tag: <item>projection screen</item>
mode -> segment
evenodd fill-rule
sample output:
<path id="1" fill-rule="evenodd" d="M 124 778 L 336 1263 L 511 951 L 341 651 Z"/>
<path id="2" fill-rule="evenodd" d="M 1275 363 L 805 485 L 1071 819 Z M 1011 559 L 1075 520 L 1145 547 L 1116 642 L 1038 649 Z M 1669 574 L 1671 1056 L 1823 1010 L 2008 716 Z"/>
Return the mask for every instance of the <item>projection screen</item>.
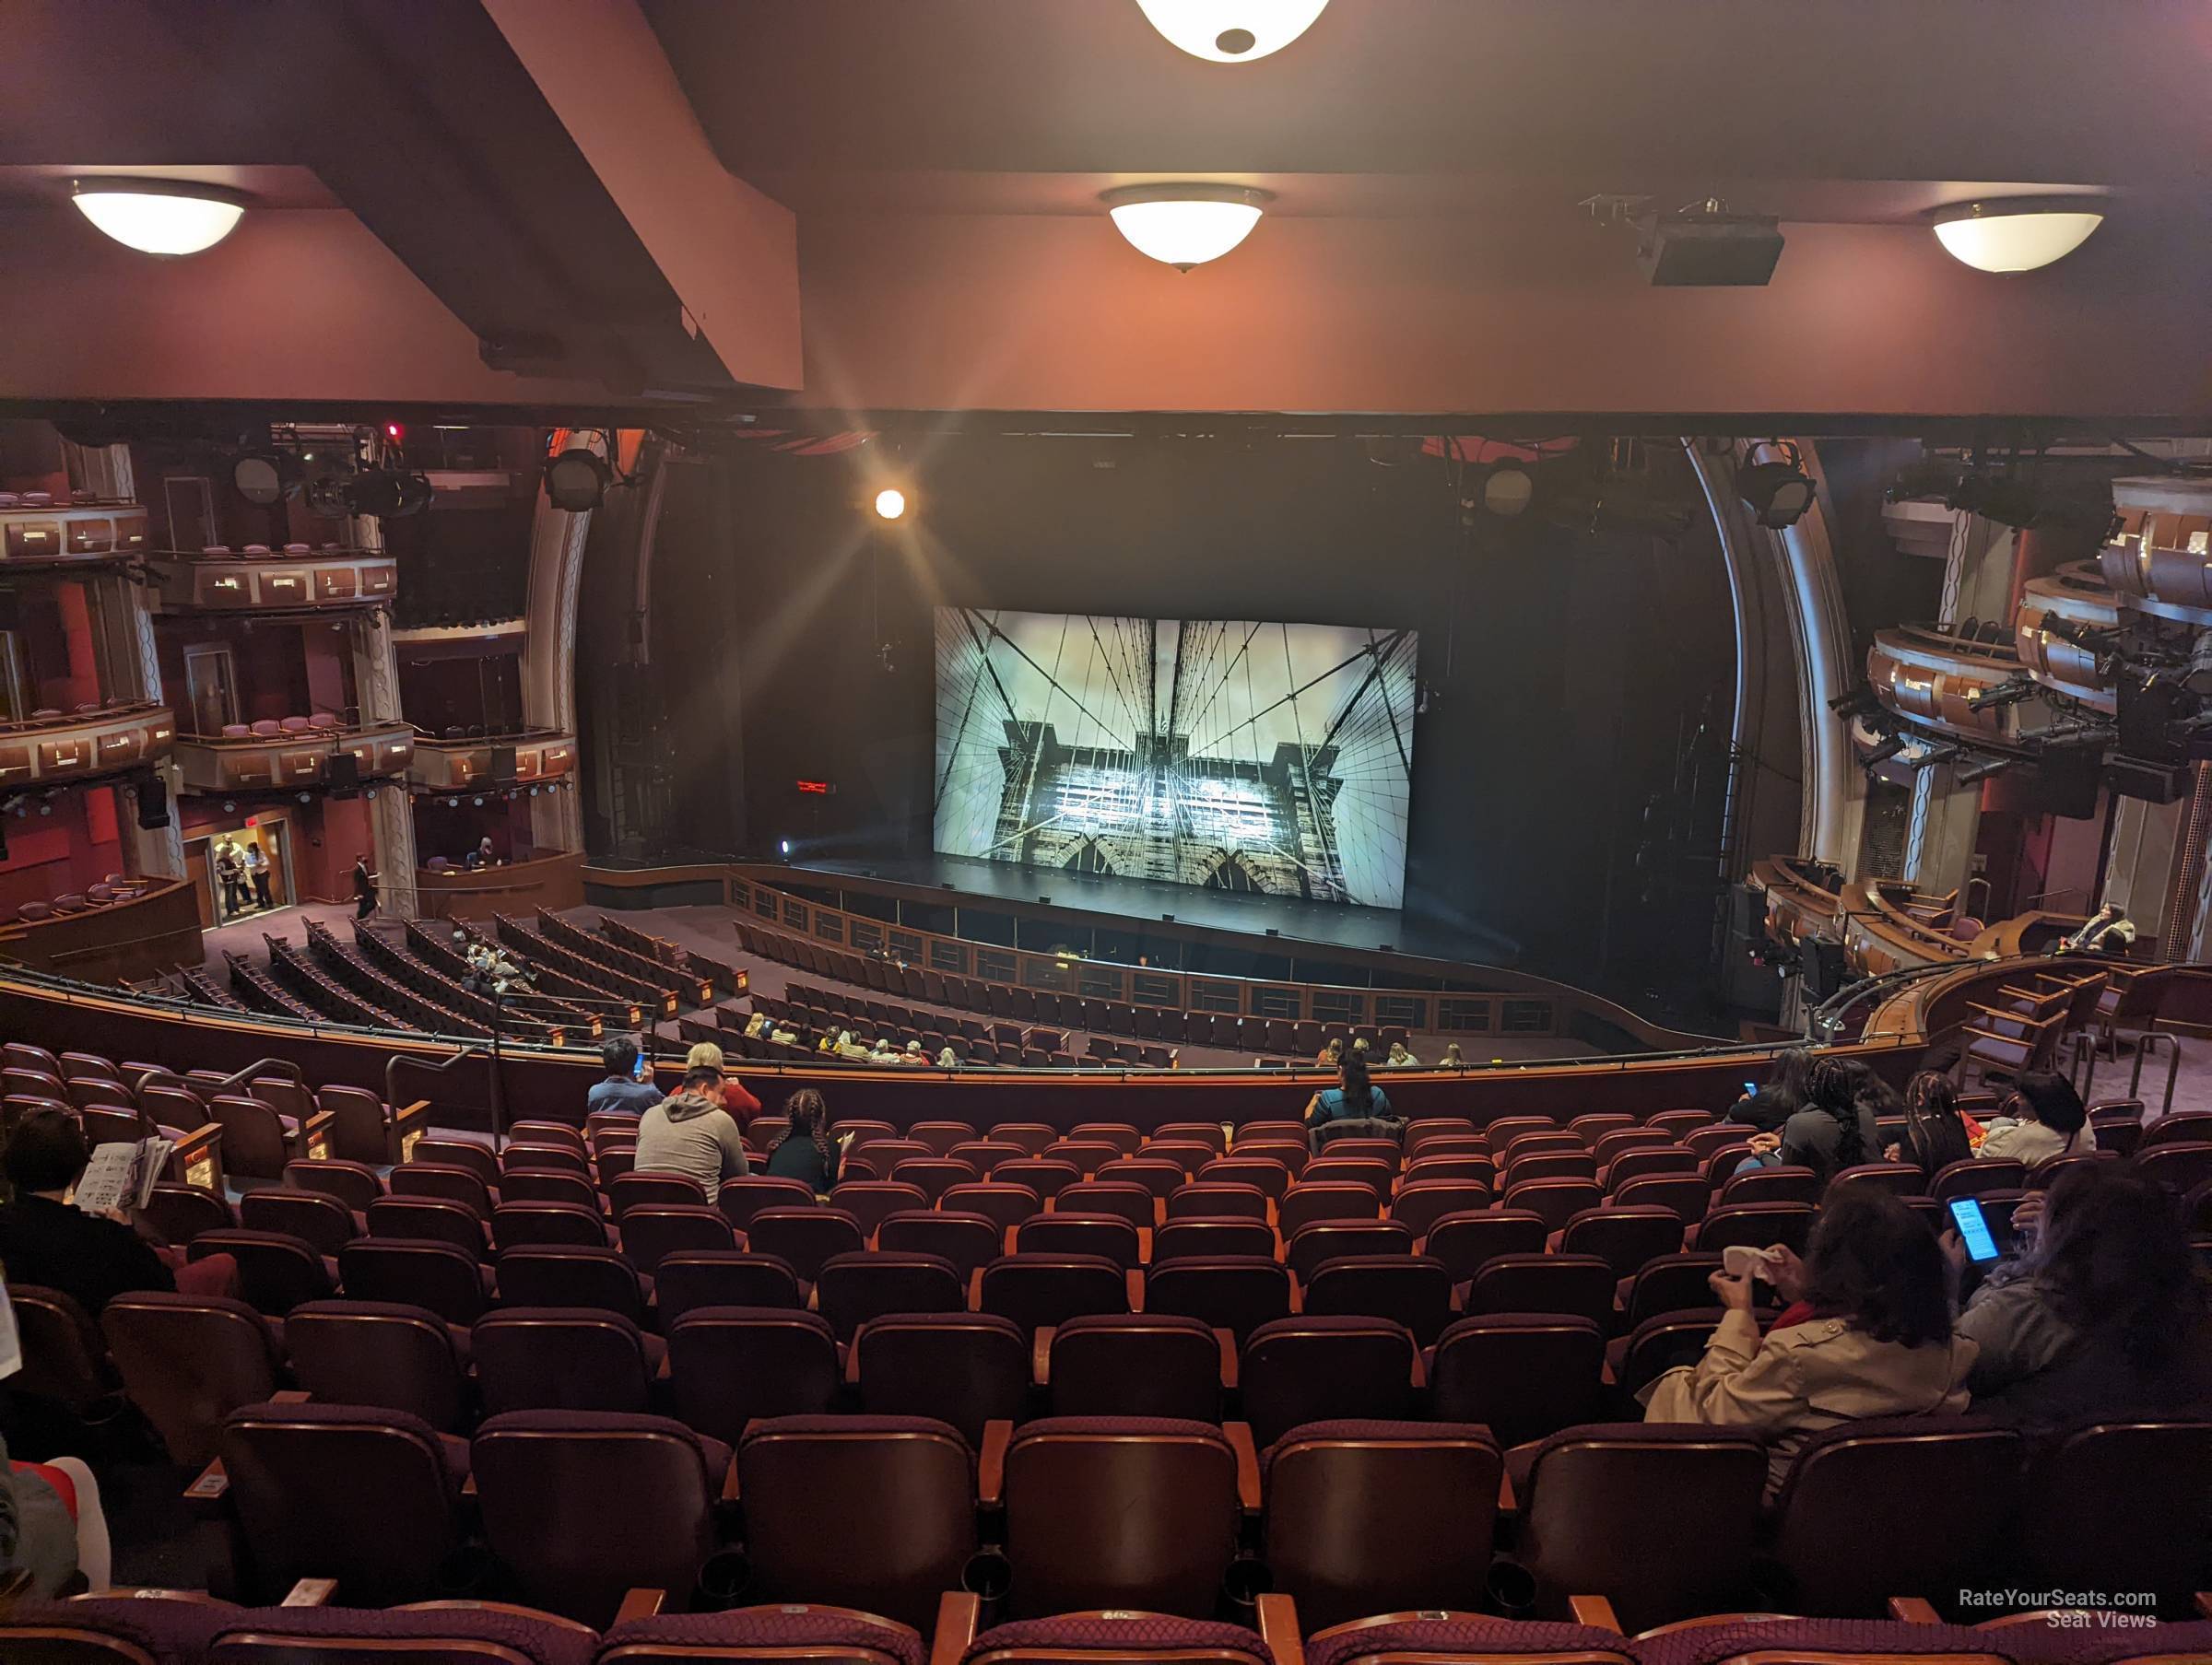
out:
<path id="1" fill-rule="evenodd" d="M 943 606 L 936 610 L 935 848 L 941 852 L 1039 867 L 1395 909 L 1403 896 L 1416 688 L 1417 634 L 1411 630 L 1299 624 L 1048 615 Z"/>

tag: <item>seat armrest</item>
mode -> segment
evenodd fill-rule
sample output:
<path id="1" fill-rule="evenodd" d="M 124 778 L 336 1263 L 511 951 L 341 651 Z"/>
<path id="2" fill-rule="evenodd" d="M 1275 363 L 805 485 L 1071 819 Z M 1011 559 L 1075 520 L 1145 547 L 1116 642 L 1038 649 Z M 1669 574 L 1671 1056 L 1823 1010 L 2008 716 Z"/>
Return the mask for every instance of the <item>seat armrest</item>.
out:
<path id="1" fill-rule="evenodd" d="M 617 1613 L 615 1623 L 654 1616 L 661 1612 L 665 1601 L 665 1591 L 657 1589 L 637 1588 L 627 1591 Z"/>
<path id="2" fill-rule="evenodd" d="M 1032 1341 L 1032 1383 L 1039 1388 L 1050 1388 L 1050 1358 L 1052 1340 L 1056 1331 L 1056 1326 L 1045 1325 L 1040 1327 L 1034 1331 Z"/>
<path id="3" fill-rule="evenodd" d="M 979 1458 L 978 1499 L 980 1507 L 994 1508 L 1003 1506 L 1004 1497 L 1004 1469 L 1013 1425 L 1009 1419 L 993 1419 L 986 1422 L 982 1448 Z"/>
<path id="4" fill-rule="evenodd" d="M 229 1484 L 227 1474 L 219 1458 L 210 1460 L 204 1470 L 185 1489 L 183 1495 L 186 1499 L 196 1502 L 210 1502 L 221 1499 L 226 1495 Z"/>
<path id="5" fill-rule="evenodd" d="M 1257 1597 L 1258 1628 L 1277 1665 L 1304 1665 L 1302 1641 L 1293 1599 L 1283 1592 L 1265 1592 Z"/>
<path id="6" fill-rule="evenodd" d="M 1500 1475 L 1497 1511 L 1500 1516 L 1512 1516 L 1517 1514 L 1519 1507 L 1510 1472 L 1502 1469 Z"/>
<path id="7" fill-rule="evenodd" d="M 844 1349 L 843 1380 L 848 1387 L 857 1388 L 860 1381 L 860 1366 L 856 1333 L 854 1341 Z"/>
<path id="8" fill-rule="evenodd" d="M 1224 1434 L 1231 1445 L 1236 1456 L 1238 1491 L 1241 1507 L 1246 1516 L 1256 1516 L 1261 1510 L 1263 1502 L 1259 1461 L 1250 1424 L 1240 1421 L 1230 1421 L 1222 1425 Z"/>
<path id="9" fill-rule="evenodd" d="M 272 1395 L 269 1402 L 276 1404 L 300 1404 L 310 1402 L 312 1396 L 307 1390 L 288 1389 L 276 1392 Z"/>
<path id="10" fill-rule="evenodd" d="M 2194 1597 L 2194 1604 L 2199 1613 L 2207 1620 L 2212 1620 L 2212 1592 L 2197 1592 Z"/>
<path id="11" fill-rule="evenodd" d="M 330 1129 L 336 1120 L 335 1112 L 317 1109 L 302 1119 L 299 1145 L 296 1155 L 315 1159 L 327 1159 L 331 1155 L 329 1147 Z"/>
<path id="12" fill-rule="evenodd" d="M 934 1635 L 930 1644 L 929 1665 L 960 1665 L 977 1633 L 980 1618 L 980 1598 L 966 1591 L 949 1591 L 941 1595 Z"/>
<path id="13" fill-rule="evenodd" d="M 1574 1595 L 1570 1597 L 1571 1612 L 1574 1624 L 1620 1634 L 1621 1625 L 1607 1598 L 1596 1595 Z"/>
<path id="14" fill-rule="evenodd" d="M 1932 1624 L 1944 1623 L 1932 1604 L 1923 1598 L 1913 1597 L 1890 1597 L 1887 1602 L 1891 1618 L 1901 1622 Z"/>
<path id="15" fill-rule="evenodd" d="M 296 1581 L 279 1604 L 288 1608 L 325 1606 L 335 1592 L 337 1580 L 326 1577 L 304 1577 Z"/>
<path id="16" fill-rule="evenodd" d="M 1235 1389 L 1239 1385 L 1240 1354 L 1234 1331 L 1225 1327 L 1215 1327 L 1214 1331 L 1220 1352 L 1220 1383 L 1224 1391 Z"/>

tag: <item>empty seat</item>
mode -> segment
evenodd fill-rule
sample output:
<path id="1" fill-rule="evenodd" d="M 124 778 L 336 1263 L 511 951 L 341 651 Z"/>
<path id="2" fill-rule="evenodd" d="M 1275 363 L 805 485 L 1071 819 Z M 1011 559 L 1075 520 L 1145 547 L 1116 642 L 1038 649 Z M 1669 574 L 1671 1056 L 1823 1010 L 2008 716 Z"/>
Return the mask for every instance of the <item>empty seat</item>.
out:
<path id="1" fill-rule="evenodd" d="M 2202 1551 L 2212 1518 L 2212 1418 L 2092 1420 L 2067 1429 L 2036 1459 L 2029 1472 L 2025 1505 L 2015 1536 L 2036 1577 L 2065 1589 L 2128 1589 L 2156 1591 L 2163 1606 L 2182 1608 L 2204 1574 Z"/>
<path id="2" fill-rule="evenodd" d="M 334 1293 L 333 1272 L 314 1244 L 289 1233 L 240 1227 L 199 1233 L 186 1248 L 186 1256 L 193 1260 L 225 1253 L 236 1260 L 239 1292 L 256 1310 L 279 1319 L 301 1302 L 326 1298 Z"/>
<path id="3" fill-rule="evenodd" d="M 1760 1249 L 1782 1244 L 1803 1255 L 1806 1248 L 1816 1210 L 1810 1204 L 1783 1202 L 1725 1203 L 1711 1209 L 1698 1229 L 1694 1248 L 1710 1253 L 1734 1245 Z"/>
<path id="4" fill-rule="evenodd" d="M 1460 1319 L 1448 1326 L 1436 1345 L 1428 1372 L 1434 1414 L 1443 1422 L 1487 1425 L 1502 1445 L 1517 1445 L 1593 1418 L 1598 1412 L 1606 1355 L 1605 1331 L 1589 1316 L 1493 1312 Z"/>
<path id="5" fill-rule="evenodd" d="M 607 1247 L 610 1236 L 603 1220 L 594 1210 L 563 1202 L 504 1202 L 492 1212 L 490 1226 L 495 1252 L 534 1245 L 562 1245 L 579 1247 Z"/>
<path id="6" fill-rule="evenodd" d="M 229 1228 L 241 1223 L 220 1193 L 190 1185 L 158 1182 L 144 1212 L 147 1221 L 162 1238 L 173 1245 L 187 1244 L 204 1231 Z M 290 1229 L 272 1222 L 246 1221 L 259 1229 Z M 339 1211 L 346 1216 L 346 1237 L 353 1236 L 353 1224 L 349 1211 Z M 307 1231 L 296 1235 L 312 1236 Z"/>
<path id="7" fill-rule="evenodd" d="M 153 1425 L 173 1461 L 187 1468 L 203 1465 L 213 1456 L 222 1419 L 241 1405 L 265 1403 L 277 1390 L 280 1362 L 277 1339 L 266 1319 L 245 1301 L 158 1292 L 129 1292 L 113 1297 L 100 1316 L 100 1328 L 130 1399 Z"/>
<path id="8" fill-rule="evenodd" d="M 1034 1420 L 1015 1430 L 1006 1453 L 1004 1474 L 1007 1547 L 1014 1569 L 1008 1606 L 1022 1616 L 1126 1608 L 1193 1617 L 1210 1617 L 1236 1544 L 1240 1517 L 1238 1460 L 1223 1431 L 1207 1424 L 1160 1419 L 1086 1417 Z"/>
<path id="9" fill-rule="evenodd" d="M 482 1218 L 488 1219 L 494 1202 L 493 1188 L 477 1169 L 463 1164 L 417 1160 L 394 1166 L 388 1178 L 388 1188 L 393 1196 L 438 1198 L 463 1204 Z"/>
<path id="10" fill-rule="evenodd" d="M 420 1600 L 437 1594 L 441 1568 L 461 1543 L 456 1513 L 466 1461 L 457 1437 L 451 1451 L 432 1425 L 402 1411 L 353 1403 L 264 1403 L 239 1408 L 225 1420 L 217 1443 L 240 1528 L 241 1584 L 251 1599 L 275 1602 L 300 1577 L 336 1575 L 340 1599 L 361 1605 Z"/>
<path id="11" fill-rule="evenodd" d="M 641 1587 L 688 1591 L 713 1544 L 712 1507 L 721 1491 L 730 1454 L 681 1424 L 659 1417 L 571 1412 L 518 1412 L 489 1419 L 477 1430 L 471 1446 L 471 1465 L 488 1542 L 525 1601 L 599 1626 L 608 1624 L 628 1589 Z"/>
<path id="12" fill-rule="evenodd" d="M 287 1187 L 336 1197 L 353 1211 L 365 1212 L 371 1203 L 387 1192 L 384 1182 L 374 1167 L 365 1164 L 341 1160 L 300 1158 L 287 1163 L 282 1177 Z"/>
<path id="13" fill-rule="evenodd" d="M 1302 1284 L 1309 1283 L 1321 1264 L 1327 1260 L 1348 1256 L 1410 1255 L 1413 1248 L 1413 1233 L 1398 1222 L 1372 1218 L 1364 1220 L 1324 1220 L 1310 1224 L 1287 1239 L 1284 1256 L 1286 1265 Z"/>
<path id="14" fill-rule="evenodd" d="M 1272 1259 L 1277 1246 L 1274 1230 L 1262 1220 L 1220 1218 L 1172 1219 L 1154 1230 L 1150 1262 L 1155 1267 L 1172 1260 L 1228 1256 L 1256 1256 Z"/>
<path id="15" fill-rule="evenodd" d="M 759 1417 L 820 1413 L 829 1411 L 842 1376 L 835 1338 L 827 1320 L 814 1313 L 782 1308 L 703 1307 L 691 1309 L 665 1328 L 677 1414 L 689 1426 L 725 1442 L 735 1442 L 749 1420 Z"/>
<path id="16" fill-rule="evenodd" d="M 1277 1588 L 1295 1600 L 1300 1624 L 1309 1631 L 1380 1612 L 1452 1608 L 1480 1589 L 1488 1571 L 1502 1460 L 1490 1430 L 1477 1425 L 1362 1420 L 1312 1422 L 1289 1431 L 1265 1452 L 1265 1557 Z"/>
<path id="17" fill-rule="evenodd" d="M 1492 1208 L 1445 1216 L 1433 1224 L 1422 1242 L 1423 1251 L 1444 1261 L 1457 1284 L 1468 1282 L 1488 1260 L 1510 1254 L 1542 1253 L 1550 1231 L 1542 1216 L 1528 1210 Z"/>
<path id="18" fill-rule="evenodd" d="M 1472 1178 L 1417 1177 L 1409 1171 L 1408 1178 L 1391 1201 L 1388 1217 L 1406 1226 L 1418 1243 L 1437 1222 L 1450 1214 L 1483 1209 L 1488 1206 L 1492 1196 L 1487 1184 Z"/>
<path id="19" fill-rule="evenodd" d="M 788 1416 L 759 1422 L 747 1430 L 736 1454 L 755 1597 L 771 1601 L 830 1601 L 876 1612 L 920 1629 L 933 1624 L 942 1592 L 959 1588 L 964 1567 L 977 1548 L 974 1472 L 970 1448 L 957 1429 L 941 1422 L 905 1416 Z"/>
<path id="20" fill-rule="evenodd" d="M 390 1108 L 374 1093 L 356 1086 L 334 1085 L 321 1088 L 314 1096 L 315 1108 L 330 1115 L 326 1131 L 329 1151 L 334 1157 L 381 1166 L 393 1164 L 401 1158 Z"/>
<path id="21" fill-rule="evenodd" d="M 284 1341 L 294 1378 L 318 1402 L 379 1406 L 407 1413 L 441 1432 L 459 1433 L 468 1413 L 469 1399 L 466 1366 L 452 1329 L 435 1312 L 406 1305 L 348 1299 L 309 1303 L 295 1308 L 286 1319 Z"/>
<path id="22" fill-rule="evenodd" d="M 1381 1217 L 1382 1202 L 1375 1191 L 1365 1183 L 1300 1180 L 1286 1191 L 1277 1206 L 1277 1228 L 1288 1242 L 1302 1226 L 1317 1222 L 1373 1220 Z"/>
<path id="23" fill-rule="evenodd" d="M 1149 1230 L 1154 1225 L 1159 1207 L 1152 1192 L 1140 1185 L 1105 1178 L 1103 1167 L 1099 1177 L 1086 1183 L 1074 1195 L 1063 1194 L 1055 1205 L 1067 1213 L 1079 1213 L 1089 1215 L 1112 1215 L 1141 1230 Z"/>
<path id="24" fill-rule="evenodd" d="M 1559 1249 L 1563 1254 L 1593 1254 L 1607 1262 L 1617 1279 L 1631 1278 L 1647 1260 L 1681 1250 L 1685 1228 L 1680 1215 L 1664 1207 L 1608 1205 L 1585 1210 L 1570 1218 L 1561 1235 Z"/>
<path id="25" fill-rule="evenodd" d="M 1027 1333 L 1089 1313 L 1126 1313 L 1129 1309 L 1128 1285 L 1123 1269 L 1112 1260 L 1097 1255 L 1015 1253 L 999 1258 L 982 1268 L 978 1310 L 1009 1318 Z"/>
<path id="26" fill-rule="evenodd" d="M 688 1311 L 705 1307 L 771 1307 L 795 1309 L 805 1306 L 795 1274 L 787 1263 L 775 1257 L 730 1249 L 678 1249 L 667 1253 L 658 1263 L 653 1277 L 658 1319 L 663 1334 Z"/>
<path id="27" fill-rule="evenodd" d="M 1520 1179 L 1517 1169 L 1508 1168 L 1501 1200 L 1505 1208 L 1532 1212 L 1543 1219 L 1548 1231 L 1560 1231 L 1575 1214 L 1599 1205 L 1603 1200 L 1602 1189 L 1594 1179 L 1557 1177 Z"/>
<path id="28" fill-rule="evenodd" d="M 749 1175 L 725 1180 L 721 1185 L 715 1205 L 736 1230 L 747 1230 L 752 1216 L 761 1210 L 773 1207 L 809 1207 L 816 1202 L 811 1187 L 799 1180 L 764 1175 Z"/>
<path id="29" fill-rule="evenodd" d="M 653 1276 L 662 1260 L 672 1253 L 732 1249 L 736 1246 L 733 1229 L 722 1210 L 700 1204 L 670 1204 L 650 1203 L 634 1207 L 621 1218 L 619 1236 L 622 1252 L 641 1272 Z"/>
<path id="30" fill-rule="evenodd" d="M 1724 1204 L 1760 1202 L 1818 1203 L 1820 1192 L 1820 1179 L 1811 1167 L 1789 1165 L 1771 1167 L 1756 1167 L 1731 1175 L 1718 1192 L 1716 1202 Z"/>
<path id="31" fill-rule="evenodd" d="M 839 1253 L 821 1264 L 815 1284 L 817 1307 L 840 1341 L 850 1341 L 862 1325 L 872 1319 L 894 1313 L 947 1313 L 964 1310 L 967 1286 L 953 1263 L 939 1256 L 880 1251 Z"/>
<path id="32" fill-rule="evenodd" d="M 1195 1177 L 1199 1183 L 1247 1185 L 1258 1190 L 1271 1201 L 1280 1201 L 1290 1184 L 1290 1170 L 1283 1162 L 1265 1158 L 1249 1158 L 1232 1155 L 1204 1164 Z"/>
<path id="33" fill-rule="evenodd" d="M 1433 1258 L 1405 1255 L 1340 1257 L 1322 1262 L 1305 1289 L 1304 1312 L 1315 1315 L 1347 1315 L 1384 1318 L 1407 1327 L 1420 1345 L 1433 1344 L 1451 1320 L 1452 1279 L 1443 1262 Z"/>
<path id="34" fill-rule="evenodd" d="M 982 1173 L 968 1162 L 943 1157 L 929 1156 L 901 1160 L 890 1167 L 888 1177 L 892 1181 L 918 1188 L 930 1202 L 934 1202 L 952 1186 L 975 1183 L 982 1178 Z"/>
<path id="35" fill-rule="evenodd" d="M 1395 1420 L 1411 1415 L 1416 1347 L 1409 1331 L 1390 1320 L 1349 1316 L 1301 1316 L 1273 1320 L 1256 1329 L 1241 1343 L 1239 1376 L 1244 1412 L 1257 1444 L 1265 1448 L 1299 1424 L 1361 1416 Z"/>
<path id="36" fill-rule="evenodd" d="M 928 1208 L 935 1199 L 917 1186 L 888 1180 L 849 1180 L 831 1188 L 830 1206 L 852 1216 L 858 1225 L 865 1238 L 872 1238 L 883 1219 L 891 1214 L 904 1210 Z"/>
<path id="37" fill-rule="evenodd" d="M 1081 1182 L 1084 1171 L 1073 1162 L 1038 1158 L 1025 1158 L 998 1164 L 992 1171 L 991 1178 L 994 1182 L 1024 1186 L 1046 1201 L 1054 1198 L 1062 1191 Z"/>
<path id="38" fill-rule="evenodd" d="M 1265 1222 L 1269 1219 L 1269 1202 L 1265 1193 L 1255 1186 L 1236 1182 L 1195 1182 L 1175 1189 L 1167 1199 L 1166 1220 L 1226 1217 L 1247 1218 Z"/>
<path id="39" fill-rule="evenodd" d="M 866 1247 L 858 1221 L 844 1212 L 818 1205 L 803 1208 L 770 1208 L 755 1213 L 747 1227 L 748 1247 L 756 1252 L 772 1254 L 789 1263 L 804 1284 L 812 1284 L 825 1262 L 833 1256 L 860 1252 Z"/>
<path id="40" fill-rule="evenodd" d="M 501 1178 L 500 1193 L 503 1204 L 553 1203 L 579 1210 L 597 1220 L 601 1211 L 599 1195 L 592 1181 L 573 1173 L 546 1169 L 523 1169 L 507 1171 Z M 494 1233 L 495 1244 L 500 1238 L 495 1210 Z"/>
<path id="41" fill-rule="evenodd" d="M 658 1173 L 638 1173 L 633 1170 L 608 1180 L 605 1187 L 611 1213 L 618 1222 L 633 1208 L 645 1205 L 707 1206 L 705 1189 L 700 1182 L 686 1176 Z"/>
<path id="42" fill-rule="evenodd" d="M 1518 1254 L 1496 1257 L 1487 1261 L 1472 1281 L 1464 1304 L 1466 1313 L 1521 1312 L 1580 1314 L 1604 1326 L 1610 1322 L 1617 1280 L 1610 1266 L 1595 1255 Z"/>
<path id="43" fill-rule="evenodd" d="M 1055 1330 L 1050 1350 L 1048 1373 L 1054 1416 L 1140 1415 L 1209 1422 L 1219 1420 L 1222 1349 L 1214 1330 L 1194 1319 L 1151 1312 L 1127 1315 L 1095 1315 L 1072 1319 Z"/>
<path id="44" fill-rule="evenodd" d="M 452 1324 L 471 1325 L 488 1305 L 488 1277 L 474 1254 L 437 1238 L 374 1237 L 349 1242 L 339 1253 L 341 1278 L 347 1298 L 423 1307 Z"/>
<path id="45" fill-rule="evenodd" d="M 1015 1232 L 1016 1251 L 1024 1254 L 1099 1256 L 1112 1260 L 1125 1272 L 1141 1264 L 1139 1228 L 1122 1217 L 1088 1212 L 1041 1214 L 1023 1222 Z M 1085 1203 L 1093 1186 L 1081 1187 Z M 1074 1200 L 1063 1197 L 1064 1204 Z"/>
<path id="46" fill-rule="evenodd" d="M 986 1423 L 992 1420 L 1018 1420 L 1022 1414 L 1031 1378 L 1030 1338 L 1010 1320 L 994 1315 L 956 1312 L 938 1315 L 898 1314 L 877 1319 L 864 1325 L 853 1342 L 861 1404 L 869 1413 L 929 1417 L 957 1426 L 972 1449 L 981 1449 Z"/>
<path id="47" fill-rule="evenodd" d="M 577 1307 L 534 1307 L 508 1306 L 481 1319 L 471 1331 L 471 1351 L 487 1414 L 525 1410 L 643 1412 L 655 1363 L 648 1359 L 644 1337 L 638 1325 L 614 1312 Z"/>
<path id="48" fill-rule="evenodd" d="M 1241 1343 L 1260 1326 L 1290 1314 L 1292 1284 L 1289 1270 L 1270 1258 L 1253 1255 L 1181 1259 L 1155 1264 L 1146 1279 L 1145 1306 L 1148 1312 L 1171 1313 L 1196 1319 L 1211 1327 L 1230 1330 Z"/>

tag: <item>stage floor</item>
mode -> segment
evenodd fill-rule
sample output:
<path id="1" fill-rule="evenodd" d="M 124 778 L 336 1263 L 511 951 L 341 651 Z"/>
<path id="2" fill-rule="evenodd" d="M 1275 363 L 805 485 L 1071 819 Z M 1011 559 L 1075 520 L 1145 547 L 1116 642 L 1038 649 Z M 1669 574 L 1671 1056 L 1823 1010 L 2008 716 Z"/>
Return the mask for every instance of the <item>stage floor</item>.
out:
<path id="1" fill-rule="evenodd" d="M 959 895 L 1030 903 L 1048 895 L 1054 905 L 1145 922 L 1171 913 L 1180 922 L 1261 936 L 1273 928 L 1287 945 L 1374 949 L 1478 964 L 1512 965 L 1520 950 L 1512 939 L 1470 920 L 1455 924 L 1410 917 L 1402 911 L 1256 894 L 1223 891 L 1139 879 L 1028 867 L 966 857 L 938 855 L 877 861 L 794 862 L 794 874 L 874 878 L 935 888 L 951 887 L 956 904 Z"/>

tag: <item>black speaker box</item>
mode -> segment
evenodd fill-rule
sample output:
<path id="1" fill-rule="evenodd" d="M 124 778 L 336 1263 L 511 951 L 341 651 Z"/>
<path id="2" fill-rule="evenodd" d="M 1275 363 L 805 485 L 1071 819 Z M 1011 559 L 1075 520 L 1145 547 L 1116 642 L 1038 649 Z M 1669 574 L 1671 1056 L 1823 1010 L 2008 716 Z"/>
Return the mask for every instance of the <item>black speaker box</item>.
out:
<path id="1" fill-rule="evenodd" d="M 1800 942 L 1800 964 L 1806 997 L 1816 1003 L 1826 1000 L 1841 990 L 1850 979 L 1842 944 L 1830 939 L 1810 936 Z"/>
<path id="2" fill-rule="evenodd" d="M 359 756 L 351 750 L 335 751 L 328 758 L 325 772 L 326 782 L 334 792 L 349 795 L 359 790 L 361 779 Z"/>
<path id="3" fill-rule="evenodd" d="M 2115 756 L 2105 766 L 2105 780 L 2116 794 L 2161 804 L 2174 803 L 2188 791 L 2191 772 L 2188 765 L 2170 766 L 2126 756 Z"/>
<path id="4" fill-rule="evenodd" d="M 166 782 L 159 775 L 151 775 L 137 782 L 135 794 L 137 806 L 136 824 L 142 830 L 155 830 L 169 827 L 171 819 Z"/>
<path id="5" fill-rule="evenodd" d="M 490 782 L 495 785 L 513 784 L 517 778 L 517 748 L 511 745 L 493 745 L 490 751 L 488 773 Z"/>

